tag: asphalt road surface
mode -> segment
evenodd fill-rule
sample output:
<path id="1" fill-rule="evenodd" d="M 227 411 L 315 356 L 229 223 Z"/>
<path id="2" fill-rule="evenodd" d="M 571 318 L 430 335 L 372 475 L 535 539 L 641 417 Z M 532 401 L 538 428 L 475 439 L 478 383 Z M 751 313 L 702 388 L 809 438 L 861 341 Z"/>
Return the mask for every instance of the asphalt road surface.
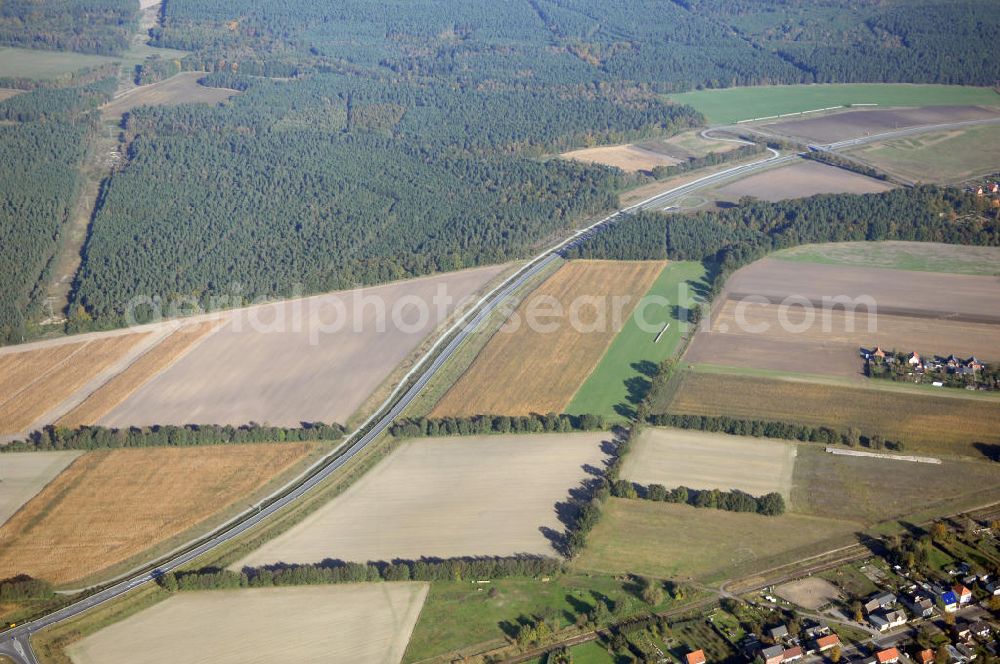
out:
<path id="1" fill-rule="evenodd" d="M 36 620 L 16 626 L 0 635 L 0 653 L 9 657 L 19 664 L 37 664 L 28 642 L 30 635 L 46 627 L 77 616 L 94 607 L 123 595 L 135 588 L 154 581 L 157 577 L 189 562 L 237 537 L 293 503 L 328 478 L 386 430 L 419 393 L 473 330 L 511 294 L 558 257 L 560 252 L 600 231 L 602 227 L 622 221 L 631 213 L 642 210 L 663 210 L 679 199 L 695 191 L 795 160 L 797 155 L 782 155 L 773 149 L 770 157 L 724 170 L 654 196 L 616 212 L 575 233 L 569 238 L 549 248 L 528 262 L 523 268 L 481 299 L 469 312 L 447 331 L 404 379 L 387 401 L 372 417 L 347 439 L 348 448 L 326 457 L 274 497 L 208 535 L 197 543 L 150 569 L 107 587 L 81 600 Z M 955 123 L 913 128 L 860 138 L 820 147 L 831 150 L 902 136 L 975 124 L 992 124 L 1000 119 Z M 397 398 L 398 391 L 405 388 L 405 392 Z"/>

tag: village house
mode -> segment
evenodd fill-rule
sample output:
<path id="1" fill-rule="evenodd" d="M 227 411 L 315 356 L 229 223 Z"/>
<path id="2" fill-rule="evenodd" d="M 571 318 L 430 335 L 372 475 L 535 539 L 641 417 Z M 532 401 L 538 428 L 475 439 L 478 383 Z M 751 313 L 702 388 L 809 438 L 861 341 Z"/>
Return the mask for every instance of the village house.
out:
<path id="1" fill-rule="evenodd" d="M 978 620 L 970 625 L 970 631 L 972 635 L 979 639 L 985 639 L 989 638 L 992 632 L 991 626 L 987 623 L 981 620 Z"/>
<path id="2" fill-rule="evenodd" d="M 876 652 L 876 662 L 879 664 L 896 664 L 899 660 L 900 654 L 897 648 L 893 647 Z"/>
<path id="3" fill-rule="evenodd" d="M 935 652 L 931 649 L 924 649 L 919 652 L 915 658 L 916 664 L 932 664 L 935 660 Z"/>
<path id="4" fill-rule="evenodd" d="M 794 646 L 796 647 L 789 648 L 784 651 L 782 661 L 785 662 L 793 662 L 802 659 L 804 655 L 803 649 L 799 646 Z"/>
<path id="5" fill-rule="evenodd" d="M 784 647 L 779 645 L 773 645 L 775 646 L 766 647 L 761 650 L 759 659 L 765 664 L 781 664 L 784 660 Z"/>
<path id="6" fill-rule="evenodd" d="M 703 652 L 702 648 L 686 654 L 686 664 L 706 664 L 706 659 L 704 651 Z"/>
<path id="7" fill-rule="evenodd" d="M 789 636 L 787 625 L 782 624 L 768 629 L 768 636 L 776 642 Z"/>
<path id="8" fill-rule="evenodd" d="M 879 610 L 869 614 L 869 621 L 879 632 L 884 632 L 903 625 L 907 624 L 907 617 L 903 610 Z"/>
<path id="9" fill-rule="evenodd" d="M 824 652 L 832 648 L 840 645 L 840 639 L 838 635 L 834 634 L 830 634 L 816 639 L 815 644 L 815 649 L 819 652 Z"/>
<path id="10" fill-rule="evenodd" d="M 930 597 L 920 593 L 914 593 L 904 597 L 904 603 L 917 618 L 927 618 L 932 616 L 934 612 L 934 603 Z"/>
<path id="11" fill-rule="evenodd" d="M 889 592 L 885 592 L 874 595 L 864 605 L 865 612 L 869 614 L 880 609 L 887 609 L 893 607 L 897 602 L 897 596 L 894 594 Z"/>
<path id="12" fill-rule="evenodd" d="M 958 601 L 954 591 L 949 590 L 940 594 L 940 600 L 942 603 L 946 612 L 952 613 L 958 610 Z"/>
<path id="13" fill-rule="evenodd" d="M 952 589 L 959 604 L 961 606 L 968 604 L 972 601 L 972 593 L 967 587 L 961 584 L 955 584 Z"/>

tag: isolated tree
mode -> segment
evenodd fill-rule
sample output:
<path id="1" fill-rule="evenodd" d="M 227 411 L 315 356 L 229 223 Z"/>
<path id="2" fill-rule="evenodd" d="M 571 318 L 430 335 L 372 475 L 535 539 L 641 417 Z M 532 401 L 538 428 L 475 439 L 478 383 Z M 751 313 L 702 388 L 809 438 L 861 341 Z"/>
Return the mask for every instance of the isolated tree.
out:
<path id="1" fill-rule="evenodd" d="M 829 654 L 829 659 L 832 664 L 836 664 L 841 661 L 842 655 L 842 651 L 839 645 L 832 648 Z"/>

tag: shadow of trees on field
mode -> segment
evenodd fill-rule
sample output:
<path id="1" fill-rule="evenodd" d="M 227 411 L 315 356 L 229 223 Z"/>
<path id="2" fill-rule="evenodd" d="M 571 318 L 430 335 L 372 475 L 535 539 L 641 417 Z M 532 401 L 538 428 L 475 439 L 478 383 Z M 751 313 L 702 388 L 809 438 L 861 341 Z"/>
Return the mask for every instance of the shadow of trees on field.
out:
<path id="1" fill-rule="evenodd" d="M 979 452 L 992 461 L 996 462 L 1000 462 L 1000 445 L 978 442 L 977 442 L 972 445 Z"/>

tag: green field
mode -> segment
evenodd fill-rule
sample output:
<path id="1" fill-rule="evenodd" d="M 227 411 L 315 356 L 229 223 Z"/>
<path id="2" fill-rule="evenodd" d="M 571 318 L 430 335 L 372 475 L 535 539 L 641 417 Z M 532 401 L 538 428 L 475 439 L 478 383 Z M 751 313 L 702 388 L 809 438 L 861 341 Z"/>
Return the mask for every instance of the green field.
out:
<path id="1" fill-rule="evenodd" d="M 927 134 L 878 143 L 851 152 L 884 172 L 916 182 L 941 183 L 958 183 L 980 176 L 988 175 L 1000 169 L 1000 130 L 994 125 L 987 125 L 946 132 Z"/>
<path id="2" fill-rule="evenodd" d="M 828 549 L 852 543 L 859 524 L 853 522 L 795 514 L 771 517 L 651 501 L 611 498 L 606 505 L 603 517 L 589 536 L 587 546 L 574 563 L 574 568 L 610 574 L 634 573 L 664 578 L 720 579 L 753 572 L 791 562 Z"/>
<path id="3" fill-rule="evenodd" d="M 705 265 L 697 262 L 688 261 L 668 263 L 646 295 L 666 298 L 671 303 L 665 307 L 656 303 L 643 310 L 643 319 L 658 330 L 669 321 L 670 325 L 657 344 L 653 342 L 657 333 L 641 330 L 635 315 L 630 317 L 594 370 L 574 396 L 566 411 L 572 414 L 601 414 L 610 419 L 621 420 L 631 417 L 631 411 L 649 388 L 650 382 L 645 372 L 661 361 L 673 355 L 689 325 L 678 316 L 682 311 L 692 306 L 699 297 L 698 292 L 707 287 L 704 280 L 706 275 Z M 642 307 L 641 302 L 635 311 L 638 316 Z"/>
<path id="4" fill-rule="evenodd" d="M 886 242 L 853 242 L 822 244 L 809 244 L 775 252 L 770 256 L 775 259 L 798 262 L 865 267 L 879 267 L 893 269 L 991 276 L 1000 275 L 1000 248 L 951 245 L 932 243 L 890 241 Z"/>
<path id="5" fill-rule="evenodd" d="M 816 85 L 766 86 L 704 90 L 668 95 L 672 101 L 688 104 L 705 114 L 710 124 L 717 125 L 787 113 L 795 113 L 838 105 L 859 104 L 877 104 L 881 106 L 980 105 L 1000 105 L 1000 97 L 992 89 L 966 86 L 891 84 L 820 84 Z"/>
<path id="6" fill-rule="evenodd" d="M 521 616 L 537 616 L 547 612 L 556 617 L 561 627 L 572 625 L 577 614 L 589 612 L 595 606 L 597 597 L 605 597 L 622 607 L 614 611 L 618 618 L 647 613 L 652 609 L 661 610 L 671 605 L 672 599 L 657 607 L 649 607 L 626 588 L 627 583 L 606 575 L 566 574 L 556 576 L 547 582 L 537 579 L 502 579 L 480 585 L 469 581 L 433 582 L 404 657 L 403 662 L 415 662 L 470 646 L 488 644 L 495 641 L 494 646 L 503 645 L 504 627 L 514 624 Z"/>
<path id="7" fill-rule="evenodd" d="M 573 664 L 614 664 L 615 660 L 607 651 L 606 648 L 596 641 L 592 641 L 587 643 L 576 646 L 570 649 Z"/>
<path id="8" fill-rule="evenodd" d="M 19 77 L 39 79 L 53 79 L 89 67 L 120 60 L 120 58 L 84 54 L 72 52 L 61 52 L 11 47 L 0 47 L 0 77 Z"/>

